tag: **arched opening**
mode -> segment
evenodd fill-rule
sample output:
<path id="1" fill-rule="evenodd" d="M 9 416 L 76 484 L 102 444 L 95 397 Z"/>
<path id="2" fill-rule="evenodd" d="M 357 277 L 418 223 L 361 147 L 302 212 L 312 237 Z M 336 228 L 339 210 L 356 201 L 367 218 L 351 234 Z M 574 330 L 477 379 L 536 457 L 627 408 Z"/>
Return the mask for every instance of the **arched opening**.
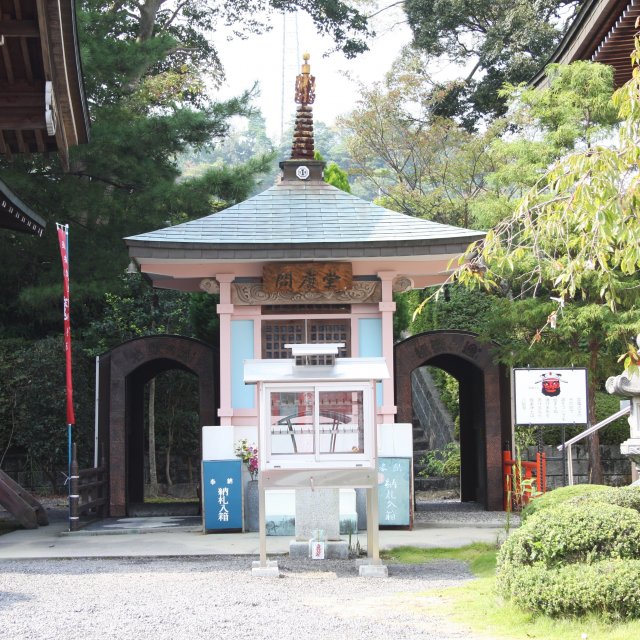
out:
<path id="1" fill-rule="evenodd" d="M 460 421 L 459 432 L 461 468 L 460 481 L 460 500 L 477 502 L 490 510 L 502 510 L 502 451 L 504 444 L 510 437 L 508 374 L 504 367 L 495 363 L 491 355 L 491 345 L 480 343 L 475 334 L 458 331 L 432 331 L 413 336 L 395 346 L 395 380 L 399 422 L 413 422 L 413 405 L 411 373 L 423 366 L 438 367 L 458 380 Z"/>
<path id="2" fill-rule="evenodd" d="M 127 394 L 131 397 L 126 425 L 126 491 L 129 515 L 165 514 L 198 514 L 197 478 L 201 457 L 199 406 L 197 378 L 193 372 L 170 360 L 163 359 L 147 363 L 128 376 Z"/>
<path id="3" fill-rule="evenodd" d="M 144 388 L 152 380 L 170 371 L 186 372 L 197 377 L 198 396 L 197 455 L 201 459 L 201 426 L 216 424 L 217 390 L 215 385 L 218 357 L 212 347 L 198 340 L 173 336 L 151 336 L 126 342 L 101 356 L 99 363 L 99 397 L 98 440 L 106 456 L 109 473 L 109 516 L 116 517 L 129 515 L 133 505 L 145 503 L 145 458 L 147 415 L 148 399 Z"/>

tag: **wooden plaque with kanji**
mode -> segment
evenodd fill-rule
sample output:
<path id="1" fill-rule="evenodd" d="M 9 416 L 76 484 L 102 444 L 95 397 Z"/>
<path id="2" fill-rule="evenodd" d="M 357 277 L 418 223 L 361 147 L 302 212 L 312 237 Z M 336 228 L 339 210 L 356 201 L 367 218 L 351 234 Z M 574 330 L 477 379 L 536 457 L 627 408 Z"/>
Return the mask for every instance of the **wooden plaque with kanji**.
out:
<path id="1" fill-rule="evenodd" d="M 271 263 L 264 266 L 263 271 L 263 289 L 268 293 L 293 292 L 297 293 L 314 292 L 333 292 L 349 290 L 352 286 L 352 264 L 344 262 L 298 262 L 294 263 Z"/>

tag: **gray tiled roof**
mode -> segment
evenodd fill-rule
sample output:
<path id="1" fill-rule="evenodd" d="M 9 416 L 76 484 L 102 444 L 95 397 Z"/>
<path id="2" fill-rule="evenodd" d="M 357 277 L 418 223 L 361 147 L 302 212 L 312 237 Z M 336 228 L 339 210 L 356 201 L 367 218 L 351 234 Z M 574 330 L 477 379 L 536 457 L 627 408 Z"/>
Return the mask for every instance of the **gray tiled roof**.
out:
<path id="1" fill-rule="evenodd" d="M 432 244 L 466 244 L 483 236 L 481 232 L 440 224 L 391 211 L 351 195 L 323 182 L 288 182 L 282 182 L 247 200 L 214 214 L 178 225 L 126 238 L 129 247 L 180 248 L 185 249 L 185 257 L 197 257 L 198 250 L 203 250 L 202 258 L 212 249 L 220 251 L 239 249 L 245 252 L 252 248 L 266 250 L 271 255 L 277 249 L 305 248 L 313 245 L 327 248 L 376 246 L 383 251 L 392 247 Z M 406 254 L 418 253 L 412 250 Z"/>
<path id="2" fill-rule="evenodd" d="M 131 237 L 126 239 L 156 242 L 179 242 L 201 244 L 270 244 L 281 244 L 395 241 L 400 240 L 430 240 L 463 239 L 480 236 L 479 232 L 436 223 L 388 210 L 344 192 L 328 184 L 327 183 L 280 183 L 245 201 L 206 217 Z"/>

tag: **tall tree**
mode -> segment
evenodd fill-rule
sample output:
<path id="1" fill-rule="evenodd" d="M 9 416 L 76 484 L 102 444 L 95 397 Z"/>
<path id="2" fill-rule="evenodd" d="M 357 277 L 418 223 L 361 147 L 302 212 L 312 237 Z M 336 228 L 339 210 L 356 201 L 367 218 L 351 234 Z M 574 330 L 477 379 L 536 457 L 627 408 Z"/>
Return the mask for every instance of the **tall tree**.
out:
<path id="1" fill-rule="evenodd" d="M 483 241 L 472 246 L 462 258 L 455 278 L 469 286 L 482 286 L 501 289 L 529 304 L 527 298 L 541 298 L 547 305 L 537 307 L 547 315 L 528 328 L 532 345 L 556 342 L 555 336 L 562 336 L 561 344 L 574 344 L 584 354 L 589 373 L 590 420 L 594 420 L 596 390 L 603 383 L 601 357 L 613 340 L 636 334 L 640 328 L 640 311 L 636 294 L 640 281 L 640 219 L 636 213 L 640 196 L 640 177 L 637 170 L 640 151 L 640 48 L 634 55 L 633 79 L 614 94 L 614 102 L 623 120 L 615 145 L 595 144 L 558 159 L 525 197 L 515 212 L 489 232 Z M 601 480 L 597 434 L 590 439 L 590 457 L 593 482 Z M 522 311 L 512 304 L 516 313 L 523 318 Z M 557 302 L 549 308 L 549 298 Z"/>
<path id="2" fill-rule="evenodd" d="M 555 48 L 565 27 L 570 23 L 582 0 L 406 0 L 403 5 L 413 34 L 413 45 L 426 53 L 429 59 L 446 58 L 448 62 L 461 68 L 462 76 L 454 81 L 442 82 L 438 88 L 440 115 L 460 118 L 468 128 L 473 128 L 481 117 L 503 115 L 507 102 L 497 94 L 505 82 L 517 83 L 529 80 L 544 64 Z"/>
<path id="3" fill-rule="evenodd" d="M 363 88 L 357 108 L 340 122 L 348 132 L 347 145 L 354 166 L 352 170 L 373 184 L 380 203 L 394 210 L 440 222 L 468 227 L 477 225 L 470 205 L 487 187 L 486 176 L 495 169 L 489 153 L 492 144 L 503 130 L 504 124 L 500 121 L 481 134 L 471 133 L 452 120 L 433 115 L 434 103 L 430 85 L 419 67 L 404 61 L 394 67 L 384 80 L 368 89 Z"/>
<path id="4" fill-rule="evenodd" d="M 214 96 L 215 83 L 223 78 L 215 42 L 220 26 L 230 26 L 241 38 L 268 27 L 271 12 L 301 9 L 310 14 L 319 30 L 330 34 L 348 56 L 365 49 L 366 19 L 348 4 L 333 0 L 282 0 L 204 1 L 135 0 L 107 3 L 96 0 L 79 2 L 78 21 L 85 84 L 92 121 L 91 143 L 73 151 L 70 173 L 64 174 L 55 158 L 22 158 L 10 164 L 2 161 L 3 179 L 49 221 L 69 222 L 72 228 L 71 240 L 72 316 L 76 327 L 86 326 L 102 309 L 105 292 L 115 287 L 128 258 L 121 237 L 208 214 L 250 195 L 256 174 L 269 169 L 271 157 L 261 156 L 236 167 L 215 166 L 199 176 L 179 181 L 178 156 L 189 147 L 199 148 L 220 142 L 227 133 L 230 116 L 250 114 L 250 93 L 219 103 Z M 49 236 L 39 243 L 4 233 L 0 238 L 0 249 L 11 269 L 0 285 L 0 294 L 6 302 L 0 310 L 0 335 L 38 336 L 59 331 L 59 273 L 42 265 L 58 265 L 57 245 Z"/>

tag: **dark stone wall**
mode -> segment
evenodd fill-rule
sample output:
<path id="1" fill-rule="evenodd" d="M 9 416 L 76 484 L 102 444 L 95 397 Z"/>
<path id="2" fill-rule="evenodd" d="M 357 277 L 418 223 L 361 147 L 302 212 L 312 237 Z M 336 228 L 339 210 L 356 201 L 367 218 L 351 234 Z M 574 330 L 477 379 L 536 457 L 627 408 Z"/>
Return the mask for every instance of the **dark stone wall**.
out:
<path id="1" fill-rule="evenodd" d="M 199 378 L 200 416 L 201 425 L 214 425 L 217 419 L 218 394 L 215 377 L 218 366 L 216 352 L 212 347 L 198 340 L 176 336 L 163 335 L 146 337 L 125 342 L 100 357 L 100 395 L 98 411 L 99 419 L 99 441 L 105 450 L 109 472 L 109 515 L 115 517 L 127 515 L 127 504 L 144 501 L 143 447 L 144 385 L 162 372 L 173 369 L 181 369 L 192 373 Z"/>
<path id="2" fill-rule="evenodd" d="M 394 354 L 397 415 L 398 422 L 412 422 L 411 371 L 425 365 L 440 367 L 456 378 L 460 384 L 461 488 L 462 501 L 479 501 L 489 510 L 501 510 L 503 505 L 502 458 L 502 447 L 510 437 L 509 382 L 506 368 L 494 362 L 490 344 L 479 342 L 475 334 L 459 331 L 433 331 L 416 335 L 396 345 Z"/>

